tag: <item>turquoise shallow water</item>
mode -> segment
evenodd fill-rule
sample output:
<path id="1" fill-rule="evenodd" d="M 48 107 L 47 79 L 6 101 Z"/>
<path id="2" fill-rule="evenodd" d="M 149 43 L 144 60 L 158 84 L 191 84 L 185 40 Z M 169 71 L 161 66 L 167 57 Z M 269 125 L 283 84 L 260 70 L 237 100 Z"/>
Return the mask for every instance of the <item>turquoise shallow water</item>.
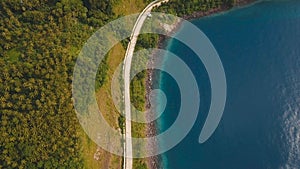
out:
<path id="1" fill-rule="evenodd" d="M 192 22 L 204 32 L 212 42 L 219 54 L 225 70 L 228 88 L 226 107 L 221 121 L 217 129 L 210 139 L 203 144 L 198 144 L 198 138 L 209 108 L 211 95 L 209 78 L 202 63 L 189 48 L 173 39 L 167 42 L 167 49 L 175 53 L 188 64 L 195 76 L 200 87 L 201 99 L 199 113 L 196 123 L 185 139 L 171 150 L 163 154 L 163 162 L 164 168 L 175 169 L 283 169 L 300 169 L 300 115 L 299 111 L 300 103 L 300 0 L 287 0 L 285 1 L 266 1 L 247 7 L 233 10 L 223 14 L 194 20 Z M 160 86 L 167 96 L 168 102 L 166 109 L 158 122 L 160 132 L 164 131 L 175 121 L 180 105 L 180 91 L 174 79 L 167 74 L 161 73 Z M 172 59 L 167 56 L 164 64 L 172 64 Z M 178 33 L 185 31 L 184 25 Z"/>

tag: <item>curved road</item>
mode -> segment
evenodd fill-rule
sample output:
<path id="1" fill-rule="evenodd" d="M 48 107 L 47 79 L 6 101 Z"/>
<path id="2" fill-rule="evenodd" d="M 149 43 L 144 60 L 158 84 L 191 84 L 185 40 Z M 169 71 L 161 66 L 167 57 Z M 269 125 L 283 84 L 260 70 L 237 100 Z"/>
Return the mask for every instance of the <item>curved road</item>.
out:
<path id="1" fill-rule="evenodd" d="M 133 160 L 132 156 L 133 156 L 132 149 L 131 122 L 130 118 L 131 120 L 130 88 L 130 75 L 131 63 L 137 39 L 141 29 L 144 22 L 147 18 L 148 15 L 154 7 L 159 6 L 164 2 L 168 2 L 170 0 L 156 0 L 152 2 L 140 13 L 138 17 L 136 22 L 133 28 L 125 55 L 124 64 L 123 63 L 124 81 L 124 91 L 125 117 L 126 118 L 125 123 L 125 136 L 124 157 L 124 164 L 123 168 L 126 169 L 132 169 L 133 164 Z"/>

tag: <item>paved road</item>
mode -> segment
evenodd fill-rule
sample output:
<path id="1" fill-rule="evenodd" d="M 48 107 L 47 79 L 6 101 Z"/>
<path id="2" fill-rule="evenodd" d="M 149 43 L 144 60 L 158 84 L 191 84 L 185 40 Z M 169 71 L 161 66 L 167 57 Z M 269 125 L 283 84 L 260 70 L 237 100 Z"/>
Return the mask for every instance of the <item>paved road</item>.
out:
<path id="1" fill-rule="evenodd" d="M 156 0 L 152 2 L 140 13 L 140 14 L 133 28 L 129 43 L 126 52 L 124 62 L 123 73 L 124 71 L 124 85 L 125 89 L 124 93 L 125 111 L 125 115 L 126 119 L 125 124 L 125 136 L 124 157 L 124 164 L 123 168 L 126 169 L 132 169 L 133 159 L 131 158 L 133 153 L 132 152 L 131 120 L 130 121 L 131 117 L 130 90 L 130 75 L 131 63 L 134 51 L 138 36 L 142 27 L 142 26 L 148 15 L 154 7 L 159 6 L 164 2 L 168 2 L 170 0 Z"/>

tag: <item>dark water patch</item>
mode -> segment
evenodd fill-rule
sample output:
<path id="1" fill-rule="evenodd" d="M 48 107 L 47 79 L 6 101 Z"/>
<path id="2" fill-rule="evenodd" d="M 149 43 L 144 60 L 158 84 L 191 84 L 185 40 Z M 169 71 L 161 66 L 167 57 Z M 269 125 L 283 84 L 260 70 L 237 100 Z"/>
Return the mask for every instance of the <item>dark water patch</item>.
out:
<path id="1" fill-rule="evenodd" d="M 300 165 L 300 116 L 299 112 L 300 96 L 300 1 L 293 0 L 291 1 L 267 1 L 242 9 L 238 9 L 222 15 L 204 18 L 193 21 L 209 38 L 214 45 L 220 56 L 226 73 L 228 90 L 227 101 L 223 117 L 219 126 L 212 137 L 203 144 L 198 144 L 198 138 L 210 105 L 210 87 L 209 78 L 202 63 L 192 51 L 182 44 L 175 40 L 168 41 L 168 49 L 176 54 L 187 63 L 197 78 L 197 82 L 200 87 L 201 105 L 196 123 L 186 138 L 176 147 L 164 154 L 166 167 L 172 169 L 224 169 L 265 169 L 288 168 L 297 169 Z M 177 85 L 170 85 L 175 82 L 169 77 L 161 75 L 161 88 L 166 91 L 167 97 L 171 99 L 171 103 L 165 111 L 165 115 L 161 119 L 161 132 L 171 125 L 176 117 L 176 110 L 180 104 Z M 164 64 L 172 64 L 172 59 L 167 58 Z M 180 31 L 185 31 L 183 27 Z"/>

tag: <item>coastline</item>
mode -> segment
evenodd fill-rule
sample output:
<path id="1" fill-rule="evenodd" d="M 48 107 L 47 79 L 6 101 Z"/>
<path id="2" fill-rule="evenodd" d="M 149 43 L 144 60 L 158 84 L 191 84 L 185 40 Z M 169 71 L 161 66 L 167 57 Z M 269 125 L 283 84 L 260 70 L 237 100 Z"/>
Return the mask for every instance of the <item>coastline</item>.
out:
<path id="1" fill-rule="evenodd" d="M 150 71 L 148 68 L 146 78 L 146 109 L 150 109 L 151 107 L 150 98 L 150 94 L 151 90 L 155 89 L 155 85 L 156 86 L 159 84 L 160 78 L 158 73 L 154 73 L 156 72 L 152 69 Z M 162 160 L 160 155 L 156 155 L 158 156 L 154 156 L 146 158 L 147 168 L 150 169 L 161 169 L 162 167 L 161 162 Z M 153 122 L 147 123 L 146 132 L 146 137 L 153 137 L 157 135 L 158 131 L 156 121 L 151 121 Z M 158 145 L 157 147 L 158 143 L 156 142 L 148 142 L 147 148 L 148 147 L 149 147 L 148 150 L 155 151 L 157 151 Z M 151 60 L 146 64 L 153 65 L 158 63 L 162 63 L 155 57 L 157 53 L 153 53 L 151 57 Z M 155 106 L 153 110 L 152 106 L 151 113 L 156 113 L 152 111 L 155 110 Z"/>
<path id="2" fill-rule="evenodd" d="M 211 15 L 223 12 L 228 11 L 237 7 L 244 7 L 248 5 L 250 5 L 256 2 L 260 2 L 257 0 L 239 0 L 232 6 L 222 6 L 218 8 L 215 8 L 204 12 L 202 11 L 197 11 L 190 15 L 183 16 L 182 18 L 186 20 L 191 20 L 196 19 L 207 16 L 211 16 Z M 153 88 L 153 86 L 158 84 L 160 78 L 158 74 L 155 74 L 153 70 L 147 70 L 146 81 L 146 94 L 145 98 L 146 100 L 146 109 L 149 109 L 151 105 L 150 104 L 150 98 L 149 94 Z M 156 155 L 158 156 L 154 156 L 146 158 L 147 168 L 152 169 L 161 169 L 163 168 L 161 155 Z M 147 137 L 155 136 L 157 132 L 157 127 L 155 121 L 148 124 L 147 123 L 146 136 Z M 160 35 L 159 37 L 158 44 L 158 48 L 160 49 L 164 49 L 165 47 L 165 42 L 170 38 L 165 36 Z M 153 53 L 151 59 L 152 60 L 149 60 L 147 64 L 151 67 L 151 65 L 155 65 L 161 63 L 161 61 L 156 59 L 155 55 L 157 54 Z M 172 30 L 168 33 L 171 34 L 177 32 L 181 25 L 180 21 L 174 25 Z M 152 150 L 154 145 L 157 149 L 157 143 L 150 143 L 147 145 L 152 147 Z"/>
<path id="3" fill-rule="evenodd" d="M 261 0 L 238 0 L 235 5 L 231 7 L 229 6 L 223 6 L 206 11 L 197 11 L 190 15 L 186 15 L 181 17 L 182 18 L 185 20 L 190 21 L 194 19 L 199 19 L 199 18 L 211 16 L 215 14 L 220 14 L 223 12 L 227 12 L 233 9 L 241 7 L 246 7 L 246 6 L 254 4 L 260 1 Z M 164 45 L 164 42 L 168 39 L 169 39 L 168 37 L 160 35 L 159 38 L 158 44 L 158 48 L 162 49 L 162 48 L 166 47 Z M 175 24 L 174 27 L 169 33 L 170 34 L 176 33 L 181 26 L 181 23 L 179 22 Z"/>

